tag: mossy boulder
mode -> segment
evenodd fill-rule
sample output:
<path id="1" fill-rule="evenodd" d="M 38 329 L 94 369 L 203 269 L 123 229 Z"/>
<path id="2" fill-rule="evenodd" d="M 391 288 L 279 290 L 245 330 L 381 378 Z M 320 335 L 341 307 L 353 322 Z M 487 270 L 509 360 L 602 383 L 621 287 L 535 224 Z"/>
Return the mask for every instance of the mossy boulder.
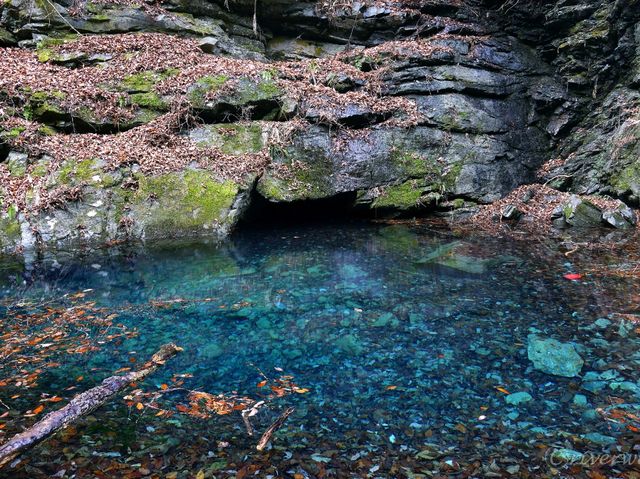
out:
<path id="1" fill-rule="evenodd" d="M 592 203 L 577 196 L 572 196 L 570 200 L 563 206 L 563 213 L 566 223 L 572 226 L 581 228 L 590 227 L 595 227 L 601 225 L 602 221 L 602 211 Z"/>
<path id="2" fill-rule="evenodd" d="M 285 148 L 271 148 L 272 163 L 258 182 L 258 193 L 273 202 L 326 198 L 344 193 L 356 193 L 358 205 L 405 211 L 413 208 L 430 207 L 435 203 L 451 197 L 463 197 L 480 202 L 486 197 L 495 199 L 525 179 L 524 173 L 515 170 L 517 162 L 494 160 L 507 146 L 500 142 L 493 142 L 484 138 L 477 139 L 461 134 L 450 137 L 433 128 L 417 127 L 410 130 L 399 128 L 381 128 L 371 132 L 348 135 L 322 125 L 313 125 L 296 132 Z"/>
<path id="3" fill-rule="evenodd" d="M 41 245 L 47 247 L 62 245 L 95 244 L 118 239 L 156 239 L 205 236 L 219 239 L 226 236 L 244 211 L 249 197 L 248 185 L 254 181 L 255 177 L 247 178 L 247 184 L 219 180 L 210 172 L 199 170 L 189 170 L 154 176 L 146 176 L 126 168 L 107 172 L 102 169 L 99 161 L 89 159 L 77 162 L 66 161 L 52 174 L 46 178 L 45 186 L 49 191 L 66 186 L 81 187 L 79 199 L 66 202 L 63 208 L 57 208 L 35 212 L 25 220 L 26 231 L 37 231 Z M 10 236 L 25 248 L 37 247 L 34 237 L 20 238 L 20 228 L 14 216 L 0 216 L 0 245 L 4 250 Z M 27 195 L 27 207 L 33 206 L 41 195 L 35 190 Z M 137 187 L 122 187 L 122 179 L 129 177 L 130 185 L 137 182 Z M 42 163 L 46 175 L 47 163 Z"/>
<path id="4" fill-rule="evenodd" d="M 27 170 L 28 164 L 28 155 L 20 152 L 13 151 L 8 154 L 6 164 L 7 168 L 12 176 L 20 177 L 25 175 Z"/>
<path id="5" fill-rule="evenodd" d="M 4 212 L 0 213 L 0 251 L 9 251 L 19 246 L 21 239 L 21 226 L 19 221 L 17 208 L 13 205 L 11 205 Z"/>
<path id="6" fill-rule="evenodd" d="M 61 107 L 60 103 L 65 97 L 65 93 L 58 91 L 38 91 L 31 94 L 25 107 L 25 116 L 30 120 L 36 120 L 45 123 L 55 123 L 61 121 L 69 120 L 69 114 Z"/>
<path id="7" fill-rule="evenodd" d="M 197 170 L 188 170 L 180 173 L 169 173 L 158 176 L 137 176 L 139 188 L 130 198 L 129 215 L 136 224 L 136 228 L 140 228 L 144 239 L 188 236 L 224 236 L 233 225 L 237 213 L 233 211 L 242 187 L 231 181 L 220 181 L 208 172 Z"/>
<path id="8" fill-rule="evenodd" d="M 161 96 L 154 92 L 147 92 L 145 93 L 135 93 L 130 96 L 130 100 L 132 105 L 148 110 L 154 111 L 160 111 L 164 112 L 169 110 L 169 105 Z"/>
<path id="9" fill-rule="evenodd" d="M 119 171 L 106 172 L 103 167 L 103 162 L 99 160 L 89 158 L 80 161 L 72 160 L 68 160 L 64 161 L 49 180 L 48 183 L 49 187 L 91 185 L 102 188 L 112 187 L 119 182 Z M 45 168 L 47 165 L 43 163 L 40 168 Z"/>
<path id="10" fill-rule="evenodd" d="M 620 203 L 618 207 L 614 209 L 608 209 L 603 212 L 602 219 L 606 224 L 618 229 L 629 229 L 634 228 L 637 222 L 636 214 L 633 210 L 623 203 Z"/>
<path id="11" fill-rule="evenodd" d="M 10 32 L 5 29 L 1 27 L 0 28 L 0 47 L 13 46 L 17 44 L 17 39 Z"/>
<path id="12" fill-rule="evenodd" d="M 196 108 L 205 108 L 207 105 L 207 97 L 218 91 L 220 89 L 229 81 L 229 77 L 225 75 L 220 75 L 212 76 L 208 75 L 202 77 L 188 89 L 188 97 L 192 105 Z"/>
<path id="13" fill-rule="evenodd" d="M 608 182 L 616 195 L 623 198 L 629 198 L 636 204 L 640 204 L 640 122 L 640 114 L 630 118 L 620 126 L 613 136 L 608 137 L 610 142 L 609 146 L 605 151 L 608 160 L 602 167 L 602 173 L 606 174 L 611 172 Z M 636 102 L 640 105 L 640 93 Z"/>
<path id="14" fill-rule="evenodd" d="M 320 199 L 333 196 L 335 191 L 332 179 L 334 172 L 334 166 L 330 158 L 326 157 L 322 151 L 307 150 L 304 161 L 297 161 L 299 157 L 289 157 L 284 153 L 275 154 L 281 157 L 278 168 L 269 174 L 262 177 L 258 183 L 257 190 L 262 196 L 273 202 L 287 202 L 314 199 Z"/>
<path id="15" fill-rule="evenodd" d="M 372 208 L 383 208 L 404 211 L 415 209 L 422 205 L 421 200 L 425 187 L 415 180 L 411 180 L 397 185 L 392 185 L 384 188 L 380 196 L 373 201 Z"/>
<path id="16" fill-rule="evenodd" d="M 248 78 L 240 78 L 231 84 L 226 76 L 206 76 L 200 79 L 188 89 L 188 97 L 192 105 L 208 120 L 228 121 L 230 118 L 235 119 L 274 120 L 280 116 L 284 93 L 277 84 L 275 78 L 276 72 L 266 71 L 259 80 Z"/>

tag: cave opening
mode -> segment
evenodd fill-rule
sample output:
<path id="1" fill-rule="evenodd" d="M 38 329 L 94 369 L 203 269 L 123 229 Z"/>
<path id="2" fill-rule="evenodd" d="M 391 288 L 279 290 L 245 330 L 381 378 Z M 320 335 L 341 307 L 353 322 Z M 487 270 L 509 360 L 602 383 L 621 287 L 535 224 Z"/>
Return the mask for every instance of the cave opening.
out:
<path id="1" fill-rule="evenodd" d="M 302 200 L 287 202 L 271 202 L 254 190 L 250 204 L 241 221 L 241 228 L 251 228 L 278 227 L 303 224 L 331 223 L 348 221 L 363 217 L 362 212 L 356 205 L 357 192 L 340 193 L 327 198 Z"/>

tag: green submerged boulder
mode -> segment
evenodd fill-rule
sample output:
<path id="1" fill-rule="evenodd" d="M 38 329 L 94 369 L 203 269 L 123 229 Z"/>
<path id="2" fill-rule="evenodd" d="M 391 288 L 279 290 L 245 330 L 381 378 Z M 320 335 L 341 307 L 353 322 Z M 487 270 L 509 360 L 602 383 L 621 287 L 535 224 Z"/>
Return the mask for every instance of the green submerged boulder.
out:
<path id="1" fill-rule="evenodd" d="M 533 362 L 534 368 L 548 374 L 565 377 L 573 377 L 578 376 L 584 364 L 584 360 L 580 356 L 573 345 L 569 343 L 563 343 L 551 338 L 543 338 L 533 334 L 528 336 L 528 358 Z"/>
<path id="2" fill-rule="evenodd" d="M 504 397 L 507 404 L 515 406 L 531 401 L 533 398 L 529 393 L 525 392 L 517 392 Z"/>

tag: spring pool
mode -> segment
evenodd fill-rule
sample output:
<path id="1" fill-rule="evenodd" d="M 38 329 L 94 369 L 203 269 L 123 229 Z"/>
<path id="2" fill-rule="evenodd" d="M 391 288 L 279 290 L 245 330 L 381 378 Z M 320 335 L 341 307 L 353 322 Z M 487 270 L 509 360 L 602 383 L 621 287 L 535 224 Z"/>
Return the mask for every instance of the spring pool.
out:
<path id="1" fill-rule="evenodd" d="M 637 253 L 621 247 L 602 251 L 583 247 L 572 253 L 564 241 L 531 242 L 468 237 L 420 224 L 353 224 L 246 231 L 226 244 L 180 243 L 120 247 L 86 253 L 62 252 L 25 262 L 7 257 L 0 261 L 0 312 L 5 340 L 25 318 L 48 317 L 47 321 L 31 321 L 21 353 L 38 354 L 50 349 L 46 362 L 17 364 L 5 348 L 0 371 L 7 380 L 1 388 L 3 439 L 117 371 L 135 368 L 166 342 L 174 342 L 186 349 L 136 388 L 157 392 L 175 386 L 213 393 L 230 393 L 261 399 L 276 390 L 260 383 L 291 375 L 299 391 L 276 397 L 251 420 L 259 435 L 289 406 L 296 409 L 265 451 L 259 453 L 236 411 L 204 420 L 178 411 L 163 415 L 118 396 L 96 412 L 29 452 L 17 466 L 0 472 L 0 476 L 14 478 L 51 477 L 261 477 L 410 477 L 616 477 L 640 467 L 636 460 L 640 409 L 640 337 L 634 320 L 640 297 L 636 275 Z M 81 341 L 80 348 L 51 338 L 50 325 L 72 309 L 77 323 L 67 339 Z M 169 394 L 162 398 L 168 410 L 182 402 Z M 581 280 L 566 280 L 566 273 L 581 273 Z M 109 319 L 96 326 L 88 325 L 97 317 Z M 46 407 L 33 415 L 38 403 Z"/>

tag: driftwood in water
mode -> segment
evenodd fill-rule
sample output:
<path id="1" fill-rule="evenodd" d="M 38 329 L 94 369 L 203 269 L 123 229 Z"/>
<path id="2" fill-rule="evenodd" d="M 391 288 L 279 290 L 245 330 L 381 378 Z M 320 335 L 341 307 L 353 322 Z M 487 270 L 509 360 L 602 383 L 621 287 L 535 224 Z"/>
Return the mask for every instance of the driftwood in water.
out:
<path id="1" fill-rule="evenodd" d="M 160 348 L 144 366 L 140 370 L 121 375 L 112 376 L 106 379 L 98 386 L 76 396 L 64 407 L 48 414 L 35 424 L 23 432 L 16 435 L 8 441 L 0 446 L 0 469 L 17 456 L 83 416 L 97 409 L 115 395 L 132 383 L 137 382 L 154 372 L 169 359 L 183 349 L 173 344 L 166 344 Z"/>
<path id="2" fill-rule="evenodd" d="M 272 436 L 277 430 L 281 428 L 286 420 L 295 410 L 294 408 L 288 408 L 265 432 L 260 439 L 256 447 L 257 451 L 262 451 L 266 446 L 270 440 Z"/>

